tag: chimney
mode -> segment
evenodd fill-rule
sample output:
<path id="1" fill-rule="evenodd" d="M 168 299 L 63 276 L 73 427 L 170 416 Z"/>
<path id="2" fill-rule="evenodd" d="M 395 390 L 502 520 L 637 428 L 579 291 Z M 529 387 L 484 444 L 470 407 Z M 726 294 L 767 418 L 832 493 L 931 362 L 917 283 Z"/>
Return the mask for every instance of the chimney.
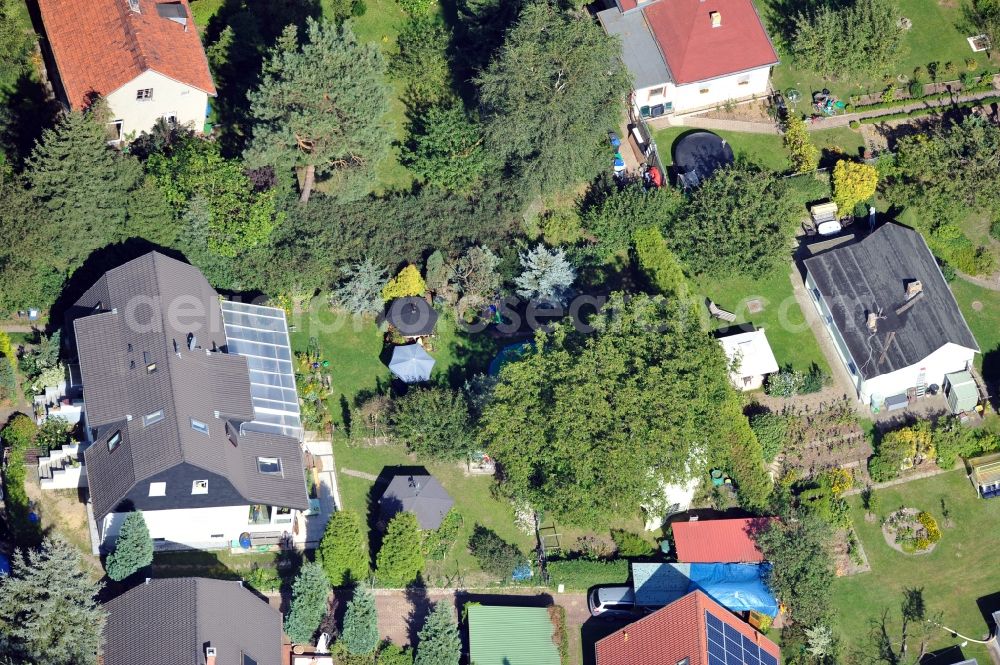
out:
<path id="1" fill-rule="evenodd" d="M 210 646 L 206 648 L 205 656 L 206 654 L 206 665 L 216 665 L 217 651 L 215 647 Z"/>
<path id="2" fill-rule="evenodd" d="M 909 300 L 913 298 L 917 295 L 922 292 L 922 282 L 919 280 L 912 280 L 906 284 L 906 299 Z"/>
<path id="3" fill-rule="evenodd" d="M 869 330 L 873 334 L 877 332 L 877 325 L 878 315 L 874 312 L 869 312 L 867 316 L 867 326 Z"/>
<path id="4" fill-rule="evenodd" d="M 722 23 L 722 19 L 720 11 L 711 11 L 710 13 L 711 23 L 713 28 L 717 28 L 721 27 Z"/>

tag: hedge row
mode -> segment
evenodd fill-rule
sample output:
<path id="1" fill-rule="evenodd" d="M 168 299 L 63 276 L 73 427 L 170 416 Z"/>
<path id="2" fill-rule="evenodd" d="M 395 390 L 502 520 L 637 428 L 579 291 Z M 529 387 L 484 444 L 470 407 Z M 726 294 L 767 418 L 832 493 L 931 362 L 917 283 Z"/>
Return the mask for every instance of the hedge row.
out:
<path id="1" fill-rule="evenodd" d="M 935 93 L 918 97 L 910 97 L 901 99 L 897 99 L 890 102 L 877 102 L 872 104 L 860 105 L 856 105 L 848 103 L 845 108 L 849 113 L 862 113 L 868 111 L 897 108 L 918 102 L 933 101 L 948 99 L 957 94 L 974 94 L 980 92 L 984 92 L 993 89 L 993 81 L 986 83 L 982 83 L 966 87 L 958 91 L 950 92 Z"/>
<path id="2" fill-rule="evenodd" d="M 874 124 L 887 121 L 917 117 L 934 114 L 940 110 L 948 110 L 956 107 L 954 106 L 939 106 L 935 107 L 925 107 L 909 111 L 872 116 L 860 119 L 860 124 Z M 957 108 L 971 108 L 977 106 L 1000 102 L 1000 96 L 993 96 L 980 99 L 964 102 L 957 104 Z"/>
<path id="3" fill-rule="evenodd" d="M 595 585 L 606 584 L 625 584 L 629 576 L 629 562 L 625 559 L 608 560 L 568 559 L 566 560 L 552 560 L 548 562 L 547 569 L 551 586 L 557 586 L 563 583 L 568 590 L 585 590 Z"/>

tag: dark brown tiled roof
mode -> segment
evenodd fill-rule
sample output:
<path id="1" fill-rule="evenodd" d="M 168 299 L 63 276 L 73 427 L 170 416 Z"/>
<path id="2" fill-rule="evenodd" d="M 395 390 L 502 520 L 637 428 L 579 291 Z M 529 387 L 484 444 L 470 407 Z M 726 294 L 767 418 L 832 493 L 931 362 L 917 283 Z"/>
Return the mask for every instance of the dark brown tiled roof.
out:
<path id="1" fill-rule="evenodd" d="M 302 509 L 308 508 L 301 451 L 296 439 L 276 434 L 245 431 L 233 447 L 226 434 L 227 423 L 236 430 L 255 417 L 246 357 L 224 353 L 226 342 L 218 296 L 197 268 L 153 252 L 107 272 L 73 307 L 80 316 L 74 324 L 88 426 L 97 429 L 96 443 L 85 452 L 89 486 L 98 519 L 114 509 L 135 484 L 186 462 L 226 478 L 246 501 Z M 256 456 L 281 458 L 282 474 L 260 474 L 256 467 Z M 106 440 L 116 432 L 123 434 L 120 445 L 109 452 Z M 146 425 L 143 417 L 162 410 L 163 420 Z M 208 434 L 193 430 L 192 419 L 208 425 Z M 209 493 L 205 505 L 214 505 Z"/>
<path id="2" fill-rule="evenodd" d="M 104 634 L 104 665 L 204 665 L 206 645 L 217 649 L 216 665 L 244 665 L 244 653 L 259 665 L 280 663 L 282 634 L 280 614 L 238 582 L 199 578 L 153 579 L 132 589 L 105 604 L 108 616 Z"/>
<path id="3" fill-rule="evenodd" d="M 212 95 L 217 94 L 187 0 L 171 0 L 161 3 L 154 0 L 137 0 L 139 12 L 130 10 L 129 0 L 38 0 L 47 39 L 69 102 L 74 109 L 86 106 L 88 94 L 95 93 L 106 96 L 145 72 L 151 70 Z M 184 25 L 159 15 L 157 4 L 175 5 L 171 9 L 182 9 L 188 24 Z"/>

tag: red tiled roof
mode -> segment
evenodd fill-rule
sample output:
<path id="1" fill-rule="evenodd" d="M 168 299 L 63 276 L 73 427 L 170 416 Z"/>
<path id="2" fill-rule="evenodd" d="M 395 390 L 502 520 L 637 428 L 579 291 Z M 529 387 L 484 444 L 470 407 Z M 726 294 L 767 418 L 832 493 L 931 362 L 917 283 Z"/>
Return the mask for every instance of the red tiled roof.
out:
<path id="1" fill-rule="evenodd" d="M 675 84 L 687 84 L 778 63 L 778 57 L 751 0 L 660 0 L 645 7 L 643 11 L 664 56 Z M 711 11 L 721 14 L 721 27 L 712 28 Z"/>
<path id="2" fill-rule="evenodd" d="M 140 12 L 131 11 L 128 0 L 37 0 L 48 42 L 70 105 L 77 109 L 86 106 L 90 94 L 97 93 L 105 97 L 149 69 L 215 96 L 216 91 L 201 42 L 186 0 L 173 0 L 174 4 L 180 3 L 187 15 L 187 24 L 183 25 L 158 15 L 156 0 L 138 0 Z"/>
<path id="3" fill-rule="evenodd" d="M 686 563 L 757 563 L 763 561 L 763 555 L 750 534 L 768 521 L 760 518 L 747 518 L 745 519 L 729 519 L 683 522 L 677 522 L 672 524 L 677 560 Z"/>
<path id="4" fill-rule="evenodd" d="M 595 646 L 597 665 L 675 665 L 686 657 L 690 665 L 708 665 L 707 651 L 708 647 L 705 613 L 710 613 L 745 636 L 776 659 L 780 659 L 779 647 L 700 591 L 693 591 L 680 599 L 598 641 Z"/>

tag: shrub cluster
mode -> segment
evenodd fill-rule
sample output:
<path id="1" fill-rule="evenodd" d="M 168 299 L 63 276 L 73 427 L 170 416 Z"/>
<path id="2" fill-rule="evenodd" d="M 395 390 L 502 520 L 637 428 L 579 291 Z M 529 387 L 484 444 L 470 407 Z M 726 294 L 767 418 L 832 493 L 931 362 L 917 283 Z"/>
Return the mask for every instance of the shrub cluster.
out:
<path id="1" fill-rule="evenodd" d="M 653 553 L 653 548 L 651 544 L 640 535 L 628 531 L 617 529 L 611 529 L 611 536 L 617 547 L 619 555 L 625 557 L 638 557 L 647 556 Z"/>
<path id="2" fill-rule="evenodd" d="M 926 537 L 932 544 L 938 542 L 941 537 L 941 531 L 934 517 L 925 511 L 921 511 L 917 516 L 917 519 L 926 531 Z"/>
<path id="3" fill-rule="evenodd" d="M 510 580 L 516 568 L 526 563 L 526 559 L 517 546 L 504 540 L 492 530 L 477 523 L 469 540 L 469 550 L 477 560 L 483 571 L 492 574 L 504 581 Z"/>

